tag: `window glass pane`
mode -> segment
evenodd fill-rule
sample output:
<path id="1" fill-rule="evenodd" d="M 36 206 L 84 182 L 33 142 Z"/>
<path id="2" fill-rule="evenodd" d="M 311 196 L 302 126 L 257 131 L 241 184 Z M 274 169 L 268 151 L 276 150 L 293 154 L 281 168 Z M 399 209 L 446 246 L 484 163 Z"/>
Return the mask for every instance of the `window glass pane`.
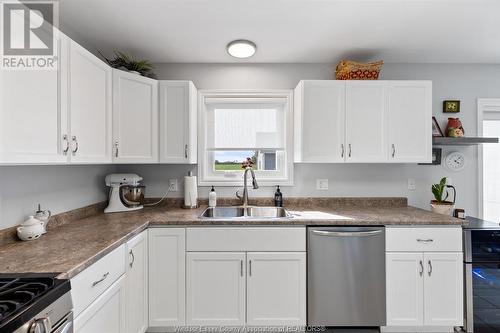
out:
<path id="1" fill-rule="evenodd" d="M 213 171 L 239 171 L 243 172 L 242 163 L 246 163 L 249 159 L 252 163 L 252 169 L 260 171 L 273 171 L 277 170 L 277 156 L 276 151 L 270 150 L 263 151 L 261 150 L 237 151 L 224 151 L 214 151 L 214 160 Z"/>
<path id="2" fill-rule="evenodd" d="M 237 106 L 215 106 L 208 110 L 207 137 L 208 135 L 208 149 L 240 149 L 244 148 L 253 149 L 282 149 L 284 146 L 284 113 L 283 108 L 278 106 L 258 107 L 254 105 L 250 107 L 246 106 Z"/>
<path id="3" fill-rule="evenodd" d="M 496 221 L 500 220 L 500 144 L 483 144 L 483 204 L 484 208 L 483 211 L 484 219 L 489 220 Z M 483 136 L 488 137 L 500 137 L 500 120 L 485 120 L 483 123 Z"/>

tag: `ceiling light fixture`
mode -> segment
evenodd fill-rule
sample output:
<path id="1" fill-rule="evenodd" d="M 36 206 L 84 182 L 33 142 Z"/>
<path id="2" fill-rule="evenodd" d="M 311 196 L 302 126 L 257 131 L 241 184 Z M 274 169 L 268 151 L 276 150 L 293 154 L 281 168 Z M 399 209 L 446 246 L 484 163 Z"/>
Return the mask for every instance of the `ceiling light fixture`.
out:
<path id="1" fill-rule="evenodd" d="M 254 55 L 256 51 L 256 44 L 251 41 L 247 40 L 239 39 L 241 40 L 235 40 L 231 42 L 227 45 L 227 52 L 232 56 L 236 58 L 248 58 Z"/>

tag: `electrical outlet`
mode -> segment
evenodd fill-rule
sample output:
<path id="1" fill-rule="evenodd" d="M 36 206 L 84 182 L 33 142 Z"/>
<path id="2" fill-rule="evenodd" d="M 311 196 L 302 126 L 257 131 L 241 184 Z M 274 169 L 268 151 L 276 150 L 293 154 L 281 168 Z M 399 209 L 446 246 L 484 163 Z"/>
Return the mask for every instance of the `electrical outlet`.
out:
<path id="1" fill-rule="evenodd" d="M 449 186 L 453 185 L 453 181 L 451 177 L 447 177 L 446 180 L 446 185 L 451 185 Z"/>
<path id="2" fill-rule="evenodd" d="M 317 179 L 316 182 L 316 189 L 319 190 L 328 190 L 329 187 L 328 183 L 328 179 Z"/>
<path id="3" fill-rule="evenodd" d="M 415 190 L 416 188 L 416 183 L 415 179 L 411 178 L 409 178 L 407 182 L 408 186 L 408 190 Z"/>
<path id="4" fill-rule="evenodd" d="M 169 191 L 172 192 L 177 192 L 178 190 L 178 180 L 176 179 L 169 179 Z"/>

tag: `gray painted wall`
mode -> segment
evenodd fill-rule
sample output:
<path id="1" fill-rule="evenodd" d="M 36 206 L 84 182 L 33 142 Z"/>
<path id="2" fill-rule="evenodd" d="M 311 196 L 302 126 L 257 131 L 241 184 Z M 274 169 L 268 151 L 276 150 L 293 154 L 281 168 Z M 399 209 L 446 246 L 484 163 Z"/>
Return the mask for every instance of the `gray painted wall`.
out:
<path id="1" fill-rule="evenodd" d="M 104 184 L 104 176 L 108 173 L 114 172 L 116 166 L 110 165 L 79 166 L 73 165 L 69 166 L 0 166 L 0 230 L 21 223 L 29 215 L 33 214 L 37 203 L 41 204 L 43 209 L 49 209 L 54 213 L 58 213 L 92 204 L 106 199 L 106 188 Z"/>
<path id="2" fill-rule="evenodd" d="M 180 191 L 169 195 L 182 197 L 182 177 L 190 170 L 196 171 L 196 166 L 178 165 L 122 165 L 118 166 L 24 166 L 0 167 L 0 229 L 20 223 L 26 215 L 31 214 L 38 202 L 57 213 L 83 206 L 106 199 L 106 189 L 103 183 L 104 174 L 116 171 L 135 172 L 144 177 L 148 196 L 159 196 L 166 190 L 169 178 L 179 178 Z M 410 204 L 427 209 L 431 197 L 429 187 L 442 176 L 450 176 L 458 190 L 458 206 L 466 208 L 471 215 L 477 215 L 477 148 L 459 148 L 467 155 L 467 167 L 459 173 L 448 172 L 443 166 L 394 165 L 346 165 L 334 164 L 314 165 L 304 164 L 295 166 L 295 186 L 283 188 L 283 196 L 316 196 L 408 196 Z M 500 65 L 470 65 L 386 64 L 382 73 L 382 79 L 431 79 L 434 83 L 434 113 L 444 128 L 446 116 L 441 113 L 443 99 L 461 99 L 463 111 L 459 114 L 468 135 L 476 134 L 476 99 L 480 97 L 500 97 Z M 193 80 L 199 89 L 221 88 L 248 89 L 280 88 L 293 89 L 300 79 L 332 79 L 333 67 L 325 64 L 161 64 L 156 67 L 160 78 Z M 314 188 L 316 178 L 329 178 L 329 191 L 318 191 Z M 250 196 L 269 196 L 274 192 L 273 188 L 262 188 L 251 192 Z M 217 188 L 219 196 L 233 196 L 236 188 Z M 413 192 L 407 189 L 407 178 L 415 178 L 417 187 Z M 208 188 L 200 188 L 200 197 L 207 197 Z"/>
<path id="3" fill-rule="evenodd" d="M 407 196 L 411 205 L 427 209 L 431 198 L 430 185 L 444 176 L 451 177 L 458 191 L 457 206 L 465 208 L 470 215 L 478 215 L 477 149 L 473 147 L 443 149 L 443 157 L 449 152 L 458 149 L 465 153 L 468 163 L 462 172 L 449 172 L 444 166 L 394 165 L 382 165 L 372 164 L 356 165 L 326 164 L 303 164 L 295 166 L 295 186 L 283 188 L 284 196 L 341 196 Z M 458 116 L 462 119 L 467 135 L 475 135 L 477 124 L 476 98 L 500 98 L 500 65 L 420 64 L 385 64 L 381 79 L 427 79 L 433 81 L 433 111 L 444 129 L 447 117 L 442 111 L 442 101 L 446 99 L 460 99 L 462 111 Z M 157 64 L 157 73 L 161 79 L 180 79 L 193 80 L 198 89 L 251 89 L 272 88 L 293 89 L 300 79 L 331 79 L 333 74 L 333 66 L 325 64 Z M 169 178 L 178 178 L 182 184 L 182 177 L 190 170 L 196 170 L 196 167 L 183 165 L 170 166 L 154 165 L 141 166 L 118 166 L 119 170 L 138 173 L 145 178 L 148 195 L 159 196 L 166 190 Z M 317 178 L 329 178 L 329 191 L 317 191 L 315 187 Z M 273 188 L 262 188 L 250 193 L 254 196 L 269 196 L 274 192 Z M 236 188 L 217 188 L 219 196 L 233 196 Z M 408 178 L 415 178 L 417 189 L 410 191 L 407 187 Z M 199 188 L 200 197 L 207 197 L 209 187 Z M 179 192 L 169 194 L 173 196 L 182 196 L 182 186 Z"/>

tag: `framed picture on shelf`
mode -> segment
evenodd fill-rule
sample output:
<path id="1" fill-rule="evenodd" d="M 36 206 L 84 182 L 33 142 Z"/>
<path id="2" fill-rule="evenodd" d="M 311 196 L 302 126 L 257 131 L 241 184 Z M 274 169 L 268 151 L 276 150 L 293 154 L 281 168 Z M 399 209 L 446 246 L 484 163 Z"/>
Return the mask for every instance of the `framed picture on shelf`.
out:
<path id="1" fill-rule="evenodd" d="M 432 120 L 432 136 L 435 137 L 442 137 L 444 136 L 442 131 L 437 121 L 437 120 L 433 115 Z"/>
<path id="2" fill-rule="evenodd" d="M 460 100 L 446 100 L 444 101 L 443 102 L 443 112 L 446 113 L 456 113 L 460 112 Z"/>

